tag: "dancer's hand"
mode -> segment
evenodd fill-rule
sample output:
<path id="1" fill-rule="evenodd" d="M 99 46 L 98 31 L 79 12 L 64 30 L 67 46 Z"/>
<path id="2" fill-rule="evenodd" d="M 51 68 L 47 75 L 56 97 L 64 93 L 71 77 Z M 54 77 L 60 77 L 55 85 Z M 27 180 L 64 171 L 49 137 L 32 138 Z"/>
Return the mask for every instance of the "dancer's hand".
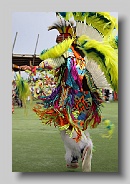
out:
<path id="1" fill-rule="evenodd" d="M 27 65 L 22 65 L 24 66 L 20 66 L 20 69 L 25 70 L 30 70 L 31 72 L 31 67 Z"/>

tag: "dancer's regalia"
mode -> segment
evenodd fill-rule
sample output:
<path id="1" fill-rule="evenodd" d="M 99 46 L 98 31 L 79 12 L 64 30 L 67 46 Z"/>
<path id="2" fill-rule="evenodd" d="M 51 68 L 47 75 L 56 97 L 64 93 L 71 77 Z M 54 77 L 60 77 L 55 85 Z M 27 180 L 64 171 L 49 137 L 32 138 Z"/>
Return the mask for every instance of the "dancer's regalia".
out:
<path id="1" fill-rule="evenodd" d="M 65 146 L 66 152 L 65 158 L 67 167 L 78 168 L 78 159 L 81 157 L 83 161 L 82 164 L 82 168 L 83 172 L 87 172 L 91 171 L 92 142 L 87 131 L 87 127 L 95 128 L 101 123 L 101 114 L 100 107 L 103 101 L 100 92 L 101 84 L 111 87 L 114 91 L 118 91 L 118 68 L 117 45 L 117 38 L 113 36 L 113 31 L 118 28 L 114 17 L 111 17 L 109 13 L 103 12 L 56 12 L 58 21 L 51 26 L 50 26 L 48 30 L 56 29 L 60 32 L 56 39 L 57 45 L 49 49 L 41 51 L 40 58 L 42 61 L 38 67 L 34 67 L 36 71 L 41 71 L 47 69 L 54 70 L 57 81 L 56 87 L 50 96 L 39 96 L 41 103 L 36 104 L 33 109 L 40 118 L 43 124 L 53 124 L 59 128 Z M 70 20 L 72 17 L 75 21 L 75 25 Z M 97 80 L 99 76 L 100 80 Z"/>

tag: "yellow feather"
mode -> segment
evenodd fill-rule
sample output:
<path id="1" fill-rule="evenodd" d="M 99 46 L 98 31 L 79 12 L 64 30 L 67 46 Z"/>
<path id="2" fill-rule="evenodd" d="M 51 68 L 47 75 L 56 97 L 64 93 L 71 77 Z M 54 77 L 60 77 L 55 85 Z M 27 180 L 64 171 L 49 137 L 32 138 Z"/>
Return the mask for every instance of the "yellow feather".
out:
<path id="1" fill-rule="evenodd" d="M 44 60 L 50 58 L 55 58 L 59 57 L 70 48 L 72 43 L 73 43 L 74 39 L 69 38 L 67 39 L 53 47 L 48 50 L 44 53 L 39 56 L 41 60 Z"/>
<path id="2" fill-rule="evenodd" d="M 84 35 L 80 37 L 79 36 L 78 42 L 80 45 L 80 49 L 84 52 L 88 59 L 94 59 L 100 66 L 102 71 L 103 71 L 106 78 L 108 82 L 115 91 L 118 91 L 118 56 L 116 51 L 108 44 L 102 43 L 95 40 L 92 40 L 88 37 Z"/>

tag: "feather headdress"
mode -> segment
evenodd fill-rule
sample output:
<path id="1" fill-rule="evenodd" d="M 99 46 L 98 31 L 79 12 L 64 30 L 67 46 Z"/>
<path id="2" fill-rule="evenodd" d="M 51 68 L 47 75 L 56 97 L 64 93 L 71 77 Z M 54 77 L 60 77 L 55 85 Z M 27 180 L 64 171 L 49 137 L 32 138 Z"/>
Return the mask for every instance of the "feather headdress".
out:
<path id="1" fill-rule="evenodd" d="M 113 30 L 118 28 L 118 27 L 117 23 L 116 18 L 115 18 L 110 15 L 110 13 L 106 12 L 57 12 L 57 15 L 62 17 L 66 20 L 70 20 L 68 19 L 72 18 L 77 22 L 83 23 L 83 24 L 91 26 L 99 32 L 103 37 L 105 36 L 109 36 L 112 32 Z"/>
<path id="2" fill-rule="evenodd" d="M 69 36 L 74 37 L 75 35 L 75 33 L 76 29 L 75 31 L 74 21 L 68 21 L 64 20 L 61 18 L 59 18 L 59 20 L 53 23 L 54 24 L 48 27 L 48 31 L 53 29 L 57 29 L 58 30 L 60 34 L 65 34 Z"/>

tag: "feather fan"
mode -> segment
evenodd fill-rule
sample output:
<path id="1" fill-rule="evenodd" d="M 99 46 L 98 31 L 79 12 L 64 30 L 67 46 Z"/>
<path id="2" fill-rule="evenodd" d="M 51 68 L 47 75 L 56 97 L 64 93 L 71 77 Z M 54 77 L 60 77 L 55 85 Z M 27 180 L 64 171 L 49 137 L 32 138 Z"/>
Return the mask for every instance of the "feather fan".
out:
<path id="1" fill-rule="evenodd" d="M 92 40 L 88 37 L 85 35 L 81 35 L 83 36 L 79 37 L 78 42 L 80 46 L 79 47 L 84 53 L 88 59 L 93 59 L 99 65 L 100 65 L 101 70 L 103 71 L 108 83 L 110 84 L 113 90 L 118 91 L 118 57 L 116 51 L 110 45 L 99 42 L 95 40 Z"/>
<path id="2" fill-rule="evenodd" d="M 87 69 L 91 74 L 93 78 L 95 85 L 99 88 L 109 89 L 111 88 L 107 81 L 105 76 L 100 67 L 94 60 L 91 59 L 87 61 L 86 67 Z"/>

